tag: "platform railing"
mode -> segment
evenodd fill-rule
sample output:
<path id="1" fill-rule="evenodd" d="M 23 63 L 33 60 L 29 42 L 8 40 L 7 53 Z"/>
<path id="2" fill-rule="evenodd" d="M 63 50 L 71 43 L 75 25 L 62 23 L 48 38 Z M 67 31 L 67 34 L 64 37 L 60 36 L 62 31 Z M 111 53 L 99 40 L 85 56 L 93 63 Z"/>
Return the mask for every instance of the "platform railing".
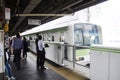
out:
<path id="1" fill-rule="evenodd" d="M 61 44 L 63 48 L 62 51 L 63 51 L 62 54 L 63 58 L 62 56 L 62 62 L 63 66 L 64 66 L 73 70 L 74 69 L 84 76 L 88 78 L 90 78 L 90 55 L 89 55 L 90 47 L 86 46 L 78 46 L 65 44 Z M 67 50 L 67 59 L 65 56 L 65 51 L 64 51 L 66 46 Z M 86 61 L 86 56 L 88 58 Z M 89 56 L 89 59 L 88 57 Z"/>
<path id="2" fill-rule="evenodd" d="M 75 46 L 75 45 L 69 45 L 69 44 L 61 44 L 63 49 L 62 49 L 62 56 L 63 56 L 63 59 L 62 60 L 67 60 L 73 63 L 73 69 L 75 67 L 75 64 L 78 64 L 81 65 L 79 62 L 84 62 L 85 61 L 85 56 L 89 56 L 90 47 L 87 46 Z M 83 64 L 82 66 L 84 66 Z M 88 50 L 89 50 L 89 51 Z M 80 55 L 80 56 L 79 56 Z M 63 62 L 63 61 L 62 61 Z M 63 64 L 64 64 L 64 63 Z"/>

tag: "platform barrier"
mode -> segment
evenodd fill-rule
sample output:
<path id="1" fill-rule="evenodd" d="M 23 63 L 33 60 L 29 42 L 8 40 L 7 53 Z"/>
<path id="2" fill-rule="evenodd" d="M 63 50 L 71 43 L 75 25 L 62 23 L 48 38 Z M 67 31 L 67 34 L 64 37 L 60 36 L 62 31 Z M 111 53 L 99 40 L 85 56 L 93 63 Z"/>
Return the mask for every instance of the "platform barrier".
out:
<path id="1" fill-rule="evenodd" d="M 90 56 L 91 56 L 91 60 L 90 73 L 91 80 L 120 80 L 120 75 L 119 75 L 120 73 L 120 69 L 119 71 L 120 66 L 119 61 L 120 63 L 120 47 L 113 47 L 101 45 L 95 45 L 91 47 Z"/>

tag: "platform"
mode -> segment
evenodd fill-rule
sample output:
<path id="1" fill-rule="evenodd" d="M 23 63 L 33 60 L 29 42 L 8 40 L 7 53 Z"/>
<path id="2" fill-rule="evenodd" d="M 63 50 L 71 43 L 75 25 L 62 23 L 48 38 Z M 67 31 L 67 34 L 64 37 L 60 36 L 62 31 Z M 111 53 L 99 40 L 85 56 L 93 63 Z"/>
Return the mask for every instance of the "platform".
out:
<path id="1" fill-rule="evenodd" d="M 80 75 L 75 73 L 70 70 L 65 68 L 66 67 L 57 66 L 52 64 L 47 61 L 46 60 L 45 66 L 48 68 L 45 70 L 37 70 L 36 67 L 36 57 L 33 53 L 32 55 L 29 51 L 28 55 L 27 60 L 21 60 L 21 68 L 20 70 L 16 70 L 13 63 L 12 62 L 10 62 L 12 67 L 13 73 L 14 77 L 15 75 L 16 80 L 87 80 L 86 78 Z M 12 55 L 11 61 L 12 61 L 13 57 Z"/>

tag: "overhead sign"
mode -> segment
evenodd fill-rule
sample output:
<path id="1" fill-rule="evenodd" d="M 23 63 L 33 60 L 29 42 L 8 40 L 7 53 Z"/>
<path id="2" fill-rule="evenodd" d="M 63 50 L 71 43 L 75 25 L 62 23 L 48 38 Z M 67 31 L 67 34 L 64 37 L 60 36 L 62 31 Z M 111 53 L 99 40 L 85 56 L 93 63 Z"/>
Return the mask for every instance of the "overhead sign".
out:
<path id="1" fill-rule="evenodd" d="M 10 8 L 5 8 L 5 19 L 10 20 Z"/>
<path id="2" fill-rule="evenodd" d="M 41 25 L 41 20 L 35 19 L 28 19 L 28 25 Z"/>

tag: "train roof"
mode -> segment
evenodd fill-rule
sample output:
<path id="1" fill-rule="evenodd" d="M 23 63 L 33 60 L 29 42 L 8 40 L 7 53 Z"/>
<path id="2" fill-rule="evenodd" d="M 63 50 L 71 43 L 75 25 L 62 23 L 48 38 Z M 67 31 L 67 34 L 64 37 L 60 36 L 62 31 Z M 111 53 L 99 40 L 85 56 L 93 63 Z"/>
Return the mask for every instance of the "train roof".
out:
<path id="1" fill-rule="evenodd" d="M 42 25 L 40 25 L 34 28 L 30 29 L 22 33 L 20 35 L 23 36 L 23 35 L 36 34 L 36 33 L 39 33 L 44 31 L 53 30 L 53 29 L 60 29 L 60 28 L 68 27 L 69 25 L 71 25 L 71 24 L 83 24 L 84 23 L 84 24 L 92 24 L 92 23 L 89 23 L 89 22 L 88 23 L 85 22 L 85 23 L 84 22 L 80 22 L 78 16 L 75 14 L 75 15 L 69 15 L 69 16 L 62 17 L 55 20 L 49 22 Z M 94 23 L 93 24 L 94 24 Z"/>
<path id="2" fill-rule="evenodd" d="M 80 19 L 75 15 L 70 15 L 68 16 L 67 16 L 60 18 L 57 19 L 44 24 L 36 27 L 28 30 L 22 33 L 21 34 L 21 35 L 25 35 L 37 33 L 43 31 L 45 31 L 59 28 L 66 27 L 67 27 L 68 24 L 67 23 L 71 21 L 74 21 Z"/>

